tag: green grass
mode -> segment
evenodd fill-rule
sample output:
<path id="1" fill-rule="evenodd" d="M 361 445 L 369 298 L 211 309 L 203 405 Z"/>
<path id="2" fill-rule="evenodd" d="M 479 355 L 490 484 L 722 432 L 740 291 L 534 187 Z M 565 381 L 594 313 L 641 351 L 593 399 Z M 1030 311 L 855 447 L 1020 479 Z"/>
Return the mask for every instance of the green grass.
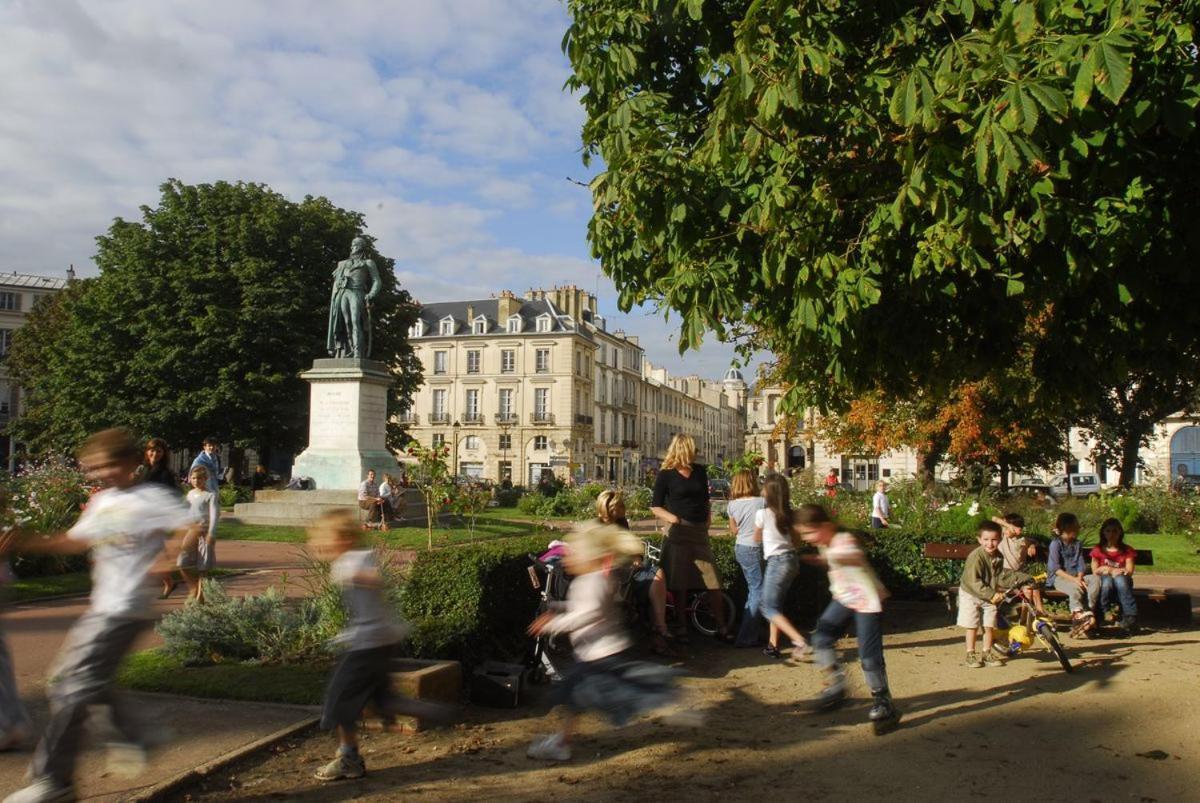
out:
<path id="1" fill-rule="evenodd" d="M 513 520 L 511 508 L 509 517 L 480 517 L 477 522 L 476 532 L 473 537 L 464 523 L 435 524 L 433 535 L 434 546 L 442 546 L 532 534 L 537 529 L 525 521 Z M 302 544 L 307 540 L 306 531 L 301 527 L 244 524 L 233 522 L 222 522 L 218 539 Z M 419 549 L 427 546 L 428 536 L 425 526 L 404 526 L 377 533 L 380 540 L 390 547 Z"/>
<path id="2" fill-rule="evenodd" d="M 1172 533 L 1168 534 L 1127 534 L 1125 541 L 1135 548 L 1153 551 L 1154 564 L 1152 567 L 1139 567 L 1137 572 L 1188 573 L 1200 573 L 1200 546 L 1194 538 L 1186 534 Z"/>
<path id="3" fill-rule="evenodd" d="M 4 588 L 5 599 L 11 603 L 25 602 L 42 598 L 71 594 L 87 593 L 91 588 L 89 572 L 74 572 L 72 573 L 19 579 Z"/>
<path id="4" fill-rule="evenodd" d="M 312 705 L 321 703 L 330 666 L 291 665 L 223 664 L 190 668 L 159 650 L 147 650 L 129 655 L 119 671 L 118 684 L 129 689 L 210 698 Z"/>

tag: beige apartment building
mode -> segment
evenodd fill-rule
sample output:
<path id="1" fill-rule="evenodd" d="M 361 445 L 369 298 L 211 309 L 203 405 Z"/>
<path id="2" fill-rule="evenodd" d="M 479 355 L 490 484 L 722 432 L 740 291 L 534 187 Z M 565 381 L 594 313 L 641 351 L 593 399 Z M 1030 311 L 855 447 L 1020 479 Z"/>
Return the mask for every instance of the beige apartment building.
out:
<path id="1" fill-rule="evenodd" d="M 451 470 L 460 475 L 532 485 L 547 472 L 574 482 L 632 483 L 657 466 L 673 433 L 686 431 L 697 438 L 701 461 L 718 462 L 741 456 L 744 383 L 738 396 L 730 383 L 715 383 L 693 377 L 677 380 L 648 364 L 637 338 L 609 329 L 593 295 L 573 286 L 528 291 L 522 298 L 506 291 L 491 299 L 426 304 L 409 338 L 423 366 L 425 381 L 401 420 L 419 444 L 451 446 Z"/>
<path id="2" fill-rule="evenodd" d="M 21 390 L 10 377 L 6 359 L 12 340 L 13 333 L 24 324 L 37 299 L 61 291 L 74 276 L 73 268 L 68 270 L 66 280 L 46 276 L 15 273 L 0 273 L 0 433 L 0 458 L 8 469 L 12 471 L 19 445 L 12 442 L 7 432 L 8 423 L 20 413 L 22 398 Z"/>

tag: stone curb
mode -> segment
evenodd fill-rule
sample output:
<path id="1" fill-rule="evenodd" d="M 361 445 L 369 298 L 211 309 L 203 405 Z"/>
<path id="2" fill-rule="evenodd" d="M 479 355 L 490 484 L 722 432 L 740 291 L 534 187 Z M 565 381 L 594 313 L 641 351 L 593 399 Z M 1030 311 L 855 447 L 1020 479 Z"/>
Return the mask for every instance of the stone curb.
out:
<path id="1" fill-rule="evenodd" d="M 167 796 L 177 791 L 181 787 L 214 773 L 249 755 L 315 726 L 319 723 L 319 717 L 311 716 L 202 764 L 192 769 L 181 772 L 127 799 L 134 803 L 149 803 L 168 799 Z"/>

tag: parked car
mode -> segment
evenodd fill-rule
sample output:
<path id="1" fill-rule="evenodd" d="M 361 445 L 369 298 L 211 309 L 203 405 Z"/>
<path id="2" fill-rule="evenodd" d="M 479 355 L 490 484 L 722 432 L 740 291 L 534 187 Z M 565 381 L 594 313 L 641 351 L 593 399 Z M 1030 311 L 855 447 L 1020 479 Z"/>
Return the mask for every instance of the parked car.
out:
<path id="1" fill-rule="evenodd" d="M 1010 485 L 1008 491 L 1011 496 L 1037 496 L 1039 492 L 1043 494 L 1051 495 L 1052 493 L 1050 485 L 1044 482 L 1026 480 Z"/>
<path id="2" fill-rule="evenodd" d="M 1074 497 L 1091 497 L 1096 495 L 1103 489 L 1098 475 L 1093 473 L 1078 473 L 1070 475 L 1070 495 Z M 1068 495 L 1067 484 L 1067 477 L 1064 473 L 1051 479 L 1049 485 L 1049 492 L 1056 497 L 1060 497 Z"/>

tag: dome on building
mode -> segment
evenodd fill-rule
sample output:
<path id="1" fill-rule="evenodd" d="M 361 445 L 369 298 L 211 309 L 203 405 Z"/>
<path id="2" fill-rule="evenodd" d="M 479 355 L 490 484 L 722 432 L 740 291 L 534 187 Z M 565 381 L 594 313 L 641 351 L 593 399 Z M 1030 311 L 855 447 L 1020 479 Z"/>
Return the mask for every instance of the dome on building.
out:
<path id="1" fill-rule="evenodd" d="M 732 364 L 724 376 L 723 381 L 727 383 L 740 383 L 744 384 L 745 380 L 740 370 Z"/>

